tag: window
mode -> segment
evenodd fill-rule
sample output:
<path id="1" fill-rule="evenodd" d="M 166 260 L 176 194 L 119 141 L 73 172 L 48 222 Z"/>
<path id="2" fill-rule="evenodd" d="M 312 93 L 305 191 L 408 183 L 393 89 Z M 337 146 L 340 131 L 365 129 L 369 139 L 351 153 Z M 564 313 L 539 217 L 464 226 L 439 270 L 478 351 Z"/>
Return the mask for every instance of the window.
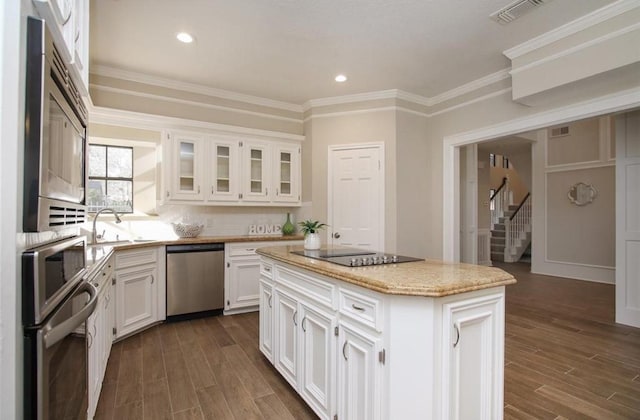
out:
<path id="1" fill-rule="evenodd" d="M 503 157 L 503 168 L 508 169 L 510 168 L 509 159 L 505 157 Z"/>
<path id="2" fill-rule="evenodd" d="M 133 213 L 133 148 L 127 147 L 100 145 L 89 144 L 87 205 L 89 212 L 95 212 L 104 207 L 109 207 L 121 213 Z"/>
<path id="3" fill-rule="evenodd" d="M 489 154 L 490 164 L 491 167 L 495 167 L 496 165 L 496 155 L 494 154 Z"/>

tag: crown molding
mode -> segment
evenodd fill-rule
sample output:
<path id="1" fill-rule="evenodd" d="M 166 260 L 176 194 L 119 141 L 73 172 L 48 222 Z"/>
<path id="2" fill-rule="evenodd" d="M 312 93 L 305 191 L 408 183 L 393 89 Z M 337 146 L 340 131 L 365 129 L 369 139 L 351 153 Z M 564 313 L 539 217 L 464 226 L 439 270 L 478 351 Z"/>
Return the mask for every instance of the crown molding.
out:
<path id="1" fill-rule="evenodd" d="M 318 107 L 360 102 L 384 99 L 397 99 L 399 90 L 395 89 L 390 90 L 376 91 L 364 93 L 337 96 L 324 98 L 312 99 L 304 103 L 303 108 L 305 112 L 312 108 Z"/>
<path id="2" fill-rule="evenodd" d="M 509 78 L 510 78 L 509 67 L 470 82 L 430 98 L 431 105 L 435 105 L 474 91 Z"/>
<path id="3" fill-rule="evenodd" d="M 296 134 L 249 128 L 223 124 L 150 114 L 94 106 L 90 108 L 89 117 L 90 123 L 113 125 L 158 131 L 165 129 L 194 130 L 202 130 L 215 131 L 221 134 L 238 134 L 264 138 L 283 140 L 304 141 L 305 136 Z"/>
<path id="4" fill-rule="evenodd" d="M 592 12 L 557 28 L 507 50 L 502 53 L 512 60 L 528 53 L 574 34 L 578 32 L 598 24 L 634 9 L 640 7 L 640 0 L 619 0 Z"/>
<path id="5" fill-rule="evenodd" d="M 255 116 L 263 118 L 273 119 L 290 122 L 298 124 L 301 123 L 301 119 L 280 116 L 272 114 L 227 107 L 218 105 L 195 101 L 181 99 L 168 96 L 153 94 L 125 89 L 93 84 L 89 84 L 91 89 L 101 91 L 137 97 L 170 102 L 206 108 L 219 110 L 227 112 L 238 113 Z"/>
<path id="6" fill-rule="evenodd" d="M 513 69 L 509 72 L 512 75 L 525 71 L 551 61 L 564 57 L 585 49 L 633 32 L 640 29 L 640 23 L 636 23 L 636 24 L 628 26 L 617 31 L 611 32 L 599 37 L 577 45 L 567 49 L 531 62 L 522 66 Z"/>
<path id="7" fill-rule="evenodd" d="M 90 73 L 100 76 L 120 79 L 135 82 L 163 87 L 225 99 L 237 101 L 255 105 L 301 113 L 304 111 L 301 105 L 249 95 L 234 92 L 210 87 L 203 85 L 163 78 L 101 65 L 92 65 L 90 68 Z"/>

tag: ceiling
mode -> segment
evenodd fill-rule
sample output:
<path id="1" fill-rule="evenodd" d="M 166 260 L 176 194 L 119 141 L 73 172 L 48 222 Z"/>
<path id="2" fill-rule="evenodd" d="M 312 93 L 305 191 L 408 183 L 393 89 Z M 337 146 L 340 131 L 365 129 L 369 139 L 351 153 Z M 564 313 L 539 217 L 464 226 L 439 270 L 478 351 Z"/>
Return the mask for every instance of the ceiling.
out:
<path id="1" fill-rule="evenodd" d="M 427 97 L 431 97 L 505 68 L 510 64 L 503 51 L 608 4 L 614 0 L 552 0 L 509 24 L 502 25 L 490 19 L 490 14 L 509 4 L 510 0 L 91 0 L 90 65 L 99 65 L 297 104 L 312 99 L 392 89 L 398 89 Z M 193 44 L 182 44 L 175 39 L 175 33 L 187 30 L 197 38 Z M 348 81 L 339 85 L 333 79 L 339 73 L 347 74 Z"/>

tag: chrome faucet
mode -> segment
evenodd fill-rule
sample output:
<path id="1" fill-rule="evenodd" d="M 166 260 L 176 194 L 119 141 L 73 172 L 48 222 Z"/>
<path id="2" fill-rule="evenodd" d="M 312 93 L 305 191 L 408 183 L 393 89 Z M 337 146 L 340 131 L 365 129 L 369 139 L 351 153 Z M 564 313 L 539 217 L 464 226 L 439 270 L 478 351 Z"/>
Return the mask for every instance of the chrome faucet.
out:
<path id="1" fill-rule="evenodd" d="M 104 236 L 104 231 L 102 236 L 98 236 L 96 232 L 96 224 L 98 216 L 103 212 L 107 211 L 113 213 L 115 217 L 116 221 L 116 223 L 121 223 L 122 220 L 121 220 L 119 215 L 114 209 L 110 208 L 102 208 L 94 215 L 92 231 L 92 244 L 98 244 L 97 239 Z"/>

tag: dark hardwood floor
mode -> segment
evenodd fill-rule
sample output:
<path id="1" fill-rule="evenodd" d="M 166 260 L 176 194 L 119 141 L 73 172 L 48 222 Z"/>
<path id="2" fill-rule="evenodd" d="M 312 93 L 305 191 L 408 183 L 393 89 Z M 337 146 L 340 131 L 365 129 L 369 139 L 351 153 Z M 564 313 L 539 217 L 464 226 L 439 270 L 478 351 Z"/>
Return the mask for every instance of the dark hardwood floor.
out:
<path id="1" fill-rule="evenodd" d="M 505 372 L 505 419 L 640 419 L 640 330 L 614 324 L 614 286 L 529 274 L 527 264 L 503 264 L 502 268 L 513 273 L 520 282 L 507 288 Z M 217 317 L 160 325 L 114 345 L 109 361 L 96 416 L 96 420 L 161 419 L 315 419 L 315 415 L 258 351 L 258 313 L 225 317 Z"/>

